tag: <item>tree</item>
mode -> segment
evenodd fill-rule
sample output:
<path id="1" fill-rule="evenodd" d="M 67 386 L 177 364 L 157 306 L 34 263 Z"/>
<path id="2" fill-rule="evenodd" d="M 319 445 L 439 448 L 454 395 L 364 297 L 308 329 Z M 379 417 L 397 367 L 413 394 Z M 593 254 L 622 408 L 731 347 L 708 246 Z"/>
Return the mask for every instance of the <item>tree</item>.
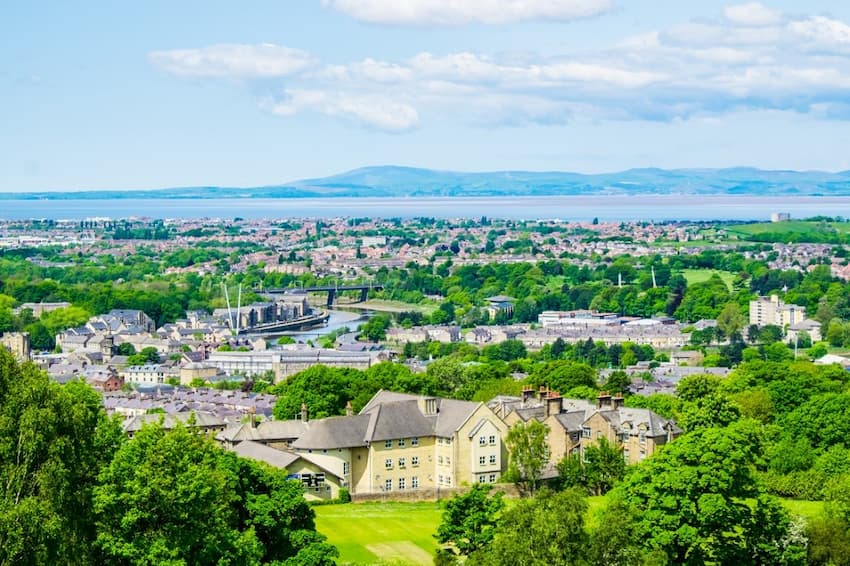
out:
<path id="1" fill-rule="evenodd" d="M 623 454 L 623 449 L 609 442 L 606 437 L 602 437 L 596 443 L 592 443 L 585 448 L 584 455 L 585 484 L 594 495 L 603 495 L 615 486 L 625 475 L 626 466 Z"/>
<path id="2" fill-rule="evenodd" d="M 556 493 L 544 488 L 532 499 L 524 499 L 505 512 L 498 526 L 492 543 L 487 550 L 474 554 L 470 558 L 470 563 L 487 565 L 538 566 L 563 565 L 580 566 L 590 564 L 590 540 L 583 521 L 587 512 L 587 503 L 581 491 L 572 489 Z"/>
<path id="3" fill-rule="evenodd" d="M 0 346 L 0 476 L 3 480 L 0 484 L 0 564 L 96 564 L 92 549 L 95 538 L 95 521 L 92 502 L 92 493 L 100 470 L 107 464 L 124 437 L 117 422 L 107 418 L 102 409 L 100 396 L 80 380 L 60 386 L 31 364 L 17 365 L 9 353 Z"/>
<path id="4" fill-rule="evenodd" d="M 548 446 L 545 440 L 549 430 L 548 426 L 532 418 L 528 423 L 516 423 L 508 432 L 506 436 L 506 443 L 510 454 L 508 476 L 514 478 L 517 484 L 527 488 L 533 493 L 537 486 L 540 476 L 548 461 Z"/>
<path id="5" fill-rule="evenodd" d="M 468 556 L 472 553 L 485 548 L 491 543 L 497 521 L 505 505 L 500 492 L 490 496 L 492 485 L 476 483 L 469 492 L 456 496 L 447 502 L 435 536 L 440 544 L 451 544 L 462 556 Z"/>
<path id="6" fill-rule="evenodd" d="M 741 314 L 739 304 L 732 302 L 725 305 L 717 317 L 717 325 L 727 338 L 738 332 L 742 329 L 746 323 L 745 317 Z"/>
<path id="7" fill-rule="evenodd" d="M 771 504 L 769 498 L 763 498 L 753 470 L 754 459 L 760 453 L 759 428 L 750 422 L 740 422 L 724 428 L 705 428 L 685 435 L 636 467 L 615 490 L 614 499 L 621 498 L 635 517 L 635 532 L 642 547 L 664 551 L 670 563 L 692 565 L 711 563 L 726 564 L 801 564 L 795 559 L 800 550 L 796 544 L 786 544 L 789 533 L 787 515 L 782 508 Z M 763 561 L 754 557 L 769 547 L 783 548 L 777 561 Z"/>
<path id="8" fill-rule="evenodd" d="M 332 565 L 336 552 L 315 531 L 312 511 L 304 500 L 297 483 L 288 482 L 284 471 L 244 461 L 220 449 L 210 439 L 191 430 L 191 421 L 166 432 L 159 424 L 146 425 L 128 442 L 119 449 L 111 463 L 102 473 L 94 497 L 98 523 L 97 547 L 101 554 L 101 563 L 126 564 L 258 564 L 271 563 Z"/>

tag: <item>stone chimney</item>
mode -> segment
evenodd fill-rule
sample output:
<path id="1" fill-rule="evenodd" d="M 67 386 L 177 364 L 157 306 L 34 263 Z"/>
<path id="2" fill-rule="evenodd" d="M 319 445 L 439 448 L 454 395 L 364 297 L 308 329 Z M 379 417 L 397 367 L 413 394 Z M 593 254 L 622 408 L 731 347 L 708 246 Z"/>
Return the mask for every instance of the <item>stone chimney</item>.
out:
<path id="1" fill-rule="evenodd" d="M 353 408 L 350 400 L 346 402 L 345 411 L 346 416 L 350 416 L 349 417 L 353 415 Z"/>
<path id="2" fill-rule="evenodd" d="M 612 402 L 612 398 L 609 392 L 602 391 L 598 394 L 597 401 L 597 407 L 600 409 L 604 409 L 606 410 L 611 408 Z"/>
<path id="3" fill-rule="evenodd" d="M 303 422 L 307 422 L 308 420 L 308 409 L 305 403 L 302 403 L 301 408 L 301 421 Z"/>
<path id="4" fill-rule="evenodd" d="M 534 397 L 534 389 L 530 386 L 524 386 L 522 392 L 522 403 L 523 405 L 527 404 L 530 399 Z"/>
<path id="5" fill-rule="evenodd" d="M 253 405 L 249 409 L 249 420 L 251 428 L 257 428 L 256 409 Z"/>
<path id="6" fill-rule="evenodd" d="M 623 408 L 624 404 L 624 398 L 621 392 L 617 392 L 613 398 L 613 404 L 615 409 Z"/>
<path id="7" fill-rule="evenodd" d="M 558 391 L 548 392 L 545 402 L 544 409 L 545 418 L 548 418 L 549 416 L 559 414 L 562 409 L 562 399 Z"/>
<path id="8" fill-rule="evenodd" d="M 548 388 L 546 387 L 541 385 L 539 388 L 538 395 L 538 399 L 541 401 L 545 401 L 546 396 L 548 392 Z"/>

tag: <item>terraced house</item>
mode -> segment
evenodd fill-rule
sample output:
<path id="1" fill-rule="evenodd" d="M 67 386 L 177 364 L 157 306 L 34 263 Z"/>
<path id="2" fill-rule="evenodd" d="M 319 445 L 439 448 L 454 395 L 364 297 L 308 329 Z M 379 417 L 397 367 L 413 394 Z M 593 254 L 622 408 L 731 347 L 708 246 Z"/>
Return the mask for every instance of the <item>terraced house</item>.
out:
<path id="1" fill-rule="evenodd" d="M 493 483 L 498 482 L 507 465 L 507 455 L 504 442 L 507 426 L 487 405 L 480 403 L 379 391 L 357 415 L 335 417 L 309 422 L 307 429 L 292 445 L 293 451 L 310 454 L 312 461 L 339 475 L 352 494 L 392 493 L 456 487 L 476 482 Z"/>

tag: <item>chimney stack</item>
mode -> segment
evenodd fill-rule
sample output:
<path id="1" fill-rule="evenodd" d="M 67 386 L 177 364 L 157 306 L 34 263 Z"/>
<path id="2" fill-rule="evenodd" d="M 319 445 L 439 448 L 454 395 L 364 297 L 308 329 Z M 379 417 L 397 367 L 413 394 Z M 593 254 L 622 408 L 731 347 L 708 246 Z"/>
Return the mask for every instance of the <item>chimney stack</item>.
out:
<path id="1" fill-rule="evenodd" d="M 303 422 L 307 422 L 308 420 L 308 411 L 307 407 L 305 403 L 302 403 L 301 408 L 301 421 Z"/>
<path id="2" fill-rule="evenodd" d="M 345 411 L 346 416 L 352 416 L 353 414 L 353 408 L 350 400 L 346 402 Z"/>
<path id="3" fill-rule="evenodd" d="M 611 409 L 611 402 L 612 398 L 609 392 L 602 391 L 598 394 L 597 401 L 597 407 L 600 409 Z"/>
<path id="4" fill-rule="evenodd" d="M 249 409 L 249 414 L 250 424 L 251 428 L 257 428 L 256 412 L 256 408 L 252 405 Z"/>
<path id="5" fill-rule="evenodd" d="M 546 418 L 560 413 L 562 409 L 562 399 L 558 391 L 548 392 L 545 402 L 545 406 L 544 413 Z"/>
<path id="6" fill-rule="evenodd" d="M 624 398 L 621 392 L 617 392 L 613 398 L 613 404 L 615 409 L 623 408 L 624 404 Z"/>
<path id="7" fill-rule="evenodd" d="M 539 388 L 538 395 L 538 399 L 541 401 L 545 401 L 546 396 L 548 392 L 548 388 L 546 387 L 541 385 Z"/>
<path id="8" fill-rule="evenodd" d="M 534 397 L 534 389 L 530 386 L 524 386 L 522 392 L 522 403 L 523 405 L 527 404 L 530 399 Z"/>

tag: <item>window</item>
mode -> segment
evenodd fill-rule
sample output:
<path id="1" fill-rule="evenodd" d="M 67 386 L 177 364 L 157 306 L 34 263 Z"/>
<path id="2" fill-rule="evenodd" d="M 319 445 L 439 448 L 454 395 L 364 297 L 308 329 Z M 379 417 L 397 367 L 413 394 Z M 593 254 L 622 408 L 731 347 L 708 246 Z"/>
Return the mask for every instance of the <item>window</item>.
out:
<path id="1" fill-rule="evenodd" d="M 495 483 L 496 481 L 496 474 L 490 474 L 489 477 L 489 483 Z"/>
<path id="2" fill-rule="evenodd" d="M 350 464 L 347 462 L 343 462 L 343 475 L 348 475 L 350 472 Z"/>
<path id="3" fill-rule="evenodd" d="M 450 457 L 447 456 L 445 459 L 446 466 L 447 465 L 451 465 L 451 461 Z"/>
<path id="4" fill-rule="evenodd" d="M 482 446 L 486 446 L 487 444 L 487 437 L 485 436 L 480 436 L 479 439 L 479 445 Z"/>
<path id="5" fill-rule="evenodd" d="M 641 449 L 640 452 L 639 459 L 641 460 L 645 459 L 646 455 L 646 451 L 643 449 Z"/>
<path id="6" fill-rule="evenodd" d="M 398 465 L 400 468 L 404 468 L 406 463 L 406 461 L 404 457 L 400 457 L 399 459 L 398 457 Z"/>
<path id="7" fill-rule="evenodd" d="M 483 475 L 478 476 L 478 483 L 485 483 L 486 481 L 486 475 L 482 474 Z"/>
<path id="8" fill-rule="evenodd" d="M 402 490 L 406 489 L 406 479 L 403 477 L 398 479 L 398 490 Z"/>
<path id="9" fill-rule="evenodd" d="M 415 447 L 419 445 L 419 441 L 418 437 L 414 437 L 412 438 L 411 439 L 411 446 Z"/>
<path id="10" fill-rule="evenodd" d="M 445 480 L 447 485 L 451 485 L 451 476 L 446 476 Z"/>
<path id="11" fill-rule="evenodd" d="M 405 447 L 405 439 L 399 439 L 397 443 L 398 447 L 400 448 Z"/>
<path id="12" fill-rule="evenodd" d="M 437 459 L 437 463 L 441 465 L 443 464 L 443 458 L 440 454 Z"/>
<path id="13" fill-rule="evenodd" d="M 479 464 L 480 466 L 484 466 L 486 462 L 486 457 L 484 456 L 480 456 L 479 459 Z"/>
<path id="14" fill-rule="evenodd" d="M 419 487 L 419 481 L 418 476 L 412 476 L 411 479 L 411 488 L 416 489 Z"/>
<path id="15" fill-rule="evenodd" d="M 438 483 L 443 485 L 444 479 L 442 475 L 439 475 L 438 478 Z"/>
<path id="16" fill-rule="evenodd" d="M 496 463 L 496 455 L 490 455 L 489 457 L 489 461 L 490 465 L 495 465 Z"/>
<path id="17" fill-rule="evenodd" d="M 642 429 L 639 433 L 639 440 L 640 444 L 645 444 L 646 442 L 646 432 L 643 430 Z"/>
<path id="18" fill-rule="evenodd" d="M 385 443 L 385 448 L 388 449 L 392 448 L 392 440 L 386 440 Z"/>
<path id="19" fill-rule="evenodd" d="M 418 456 L 415 456 L 411 457 L 411 465 L 414 466 L 418 466 L 419 464 L 419 460 Z"/>
<path id="20" fill-rule="evenodd" d="M 624 449 L 623 451 L 623 455 L 624 459 L 628 464 L 629 460 L 629 451 L 628 449 Z"/>
<path id="21" fill-rule="evenodd" d="M 587 439 L 591 438 L 591 431 L 589 427 L 582 427 L 582 437 Z"/>
<path id="22" fill-rule="evenodd" d="M 496 443 L 496 436 L 494 435 L 490 435 L 488 440 L 490 445 L 495 445 Z"/>
<path id="23" fill-rule="evenodd" d="M 392 459 L 386 459 L 385 462 L 385 468 L 388 469 L 392 469 L 393 465 Z"/>
<path id="24" fill-rule="evenodd" d="M 385 481 L 384 490 L 387 491 L 391 491 L 392 489 L 392 480 L 390 479 L 386 479 Z"/>

